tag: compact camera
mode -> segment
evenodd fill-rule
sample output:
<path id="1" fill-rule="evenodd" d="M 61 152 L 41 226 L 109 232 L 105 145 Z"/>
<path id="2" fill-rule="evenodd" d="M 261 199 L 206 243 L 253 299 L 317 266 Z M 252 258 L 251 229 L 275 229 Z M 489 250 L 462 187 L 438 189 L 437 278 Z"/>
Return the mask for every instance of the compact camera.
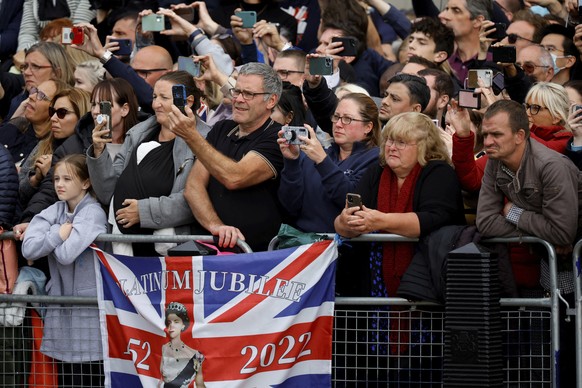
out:
<path id="1" fill-rule="evenodd" d="M 84 42 L 84 35 L 82 27 L 72 27 L 74 28 L 63 27 L 62 30 L 61 42 L 63 45 L 67 44 L 71 44 L 82 45 Z"/>
<path id="2" fill-rule="evenodd" d="M 309 135 L 307 128 L 300 126 L 282 126 L 283 134 L 283 138 L 286 139 L 288 144 L 293 145 L 300 145 L 305 143 L 299 139 L 299 136 L 303 136 L 308 137 Z"/>

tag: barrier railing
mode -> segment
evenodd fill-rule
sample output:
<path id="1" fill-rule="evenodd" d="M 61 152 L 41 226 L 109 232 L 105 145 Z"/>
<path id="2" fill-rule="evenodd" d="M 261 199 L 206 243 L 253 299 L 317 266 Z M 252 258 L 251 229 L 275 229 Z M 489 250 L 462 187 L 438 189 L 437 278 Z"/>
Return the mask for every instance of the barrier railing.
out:
<path id="1" fill-rule="evenodd" d="M 540 359 L 541 369 L 546 370 L 551 374 L 548 383 L 555 387 L 558 380 L 559 330 L 559 290 L 557 286 L 557 276 L 556 255 L 553 246 L 545 241 L 534 237 L 488 239 L 482 242 L 505 243 L 512 242 L 541 244 L 548 251 L 551 291 L 548 297 L 538 298 L 501 298 L 500 303 L 505 310 L 504 319 L 507 323 L 505 330 L 508 337 L 517 332 L 514 324 L 523 320 L 530 322 L 542 322 L 540 332 L 532 335 L 542 337 L 546 334 L 545 321 L 549 322 L 550 351 L 530 354 L 531 361 L 527 361 L 527 368 L 523 367 L 520 362 L 514 366 L 505 365 L 513 370 L 507 370 L 507 376 L 522 373 L 521 368 L 528 369 L 526 378 L 516 377 L 517 381 L 536 381 L 532 375 L 539 366 L 536 360 Z M 371 307 L 397 307 L 401 309 L 387 312 L 390 317 L 397 316 L 422 324 L 430 323 L 430 332 L 436 334 L 429 345 L 429 353 L 433 361 L 438 357 L 438 351 L 442 351 L 444 335 L 441 323 L 445 316 L 436 304 L 425 302 L 413 302 L 400 298 L 357 298 L 337 297 L 336 320 L 346 320 L 353 319 L 359 322 L 364 314 L 368 320 Z M 74 297 L 66 297 L 58 298 L 47 296 L 19 295 L 0 295 L 0 310 L 18 304 L 41 303 L 50 306 L 56 304 L 63 308 L 81 305 L 94 308 L 97 304 L 96 298 Z M 143 236 L 107 235 L 98 236 L 97 241 L 122 241 L 127 242 L 137 240 L 147 242 L 182 242 L 194 239 L 206 242 L 213 242 L 212 236 Z M 576 316 L 577 320 L 577 378 L 580 370 L 580 341 L 582 308 L 580 301 L 580 285 L 579 272 L 577 272 Z M 418 240 L 395 235 L 369 234 L 360 236 L 349 241 L 413 242 Z M 578 243 L 574 251 L 575 263 L 579 260 L 582 243 Z M 250 247 L 240 240 L 238 246 L 245 252 L 250 252 Z M 350 379 L 340 380 L 336 378 L 335 383 L 339 386 L 342 382 L 350 386 Z M 350 344 L 334 338 L 334 346 Z M 0 234 L 0 239 L 12 238 L 10 233 Z M 415 331 L 411 328 L 409 332 L 411 336 L 424 334 Z M 513 386 L 515 381 L 507 379 L 507 386 Z M 11 386 L 2 384 L 2 373 L 0 373 L 0 386 Z M 335 234 L 325 234 L 327 238 L 334 238 Z M 550 360 L 549 367 L 545 367 L 546 359 Z M 369 369 L 375 366 L 366 364 L 364 368 Z M 439 368 L 431 364 L 430 370 Z M 367 354 L 363 356 L 369 359 L 371 355 Z M 338 366 L 334 364 L 334 374 Z M 425 355 L 425 349 L 420 352 Z M 580 378 L 577 384 L 580 388 Z M 334 351 L 334 358 L 338 355 Z M 366 347 L 371 344 L 366 342 Z M 347 308 L 351 306 L 357 309 Z"/>
<path id="2" fill-rule="evenodd" d="M 557 279 L 557 262 L 556 253 L 553 245 L 542 239 L 535 237 L 524 236 L 511 238 L 491 238 L 482 240 L 482 243 L 513 243 L 542 244 L 548 253 L 550 293 L 548 297 L 538 298 L 501 298 L 500 303 L 502 308 L 514 307 L 527 308 L 544 308 L 550 310 L 550 334 L 551 382 L 552 386 L 557 386 L 559 367 L 560 341 L 559 324 L 560 292 Z M 371 306 L 408 306 L 414 308 L 418 306 L 430 306 L 430 303 L 413 303 L 401 298 L 336 298 L 336 305 L 349 304 L 349 305 L 360 304 Z M 418 242 L 417 238 L 409 238 L 392 234 L 364 234 L 354 238 L 345 240 L 349 242 Z M 269 249 L 276 249 L 279 239 L 275 237 L 270 242 Z M 319 233 L 327 239 L 333 239 L 336 235 L 332 233 Z M 578 373 L 582 368 L 578 368 Z"/>
<path id="3" fill-rule="evenodd" d="M 581 278 L 582 264 L 582 259 L 581 255 L 582 251 L 582 239 L 575 244 L 572 255 L 573 259 L 574 278 L 575 286 L 575 330 L 576 334 L 575 338 L 576 348 L 576 383 L 577 388 L 582 388 L 582 282 Z"/>

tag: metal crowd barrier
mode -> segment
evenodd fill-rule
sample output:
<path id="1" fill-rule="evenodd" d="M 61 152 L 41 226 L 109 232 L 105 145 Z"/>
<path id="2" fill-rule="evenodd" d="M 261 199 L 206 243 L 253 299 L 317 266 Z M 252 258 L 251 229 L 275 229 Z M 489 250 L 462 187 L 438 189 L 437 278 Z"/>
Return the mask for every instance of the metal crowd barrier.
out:
<path id="1" fill-rule="evenodd" d="M 575 330 L 576 334 L 575 338 L 576 352 L 576 384 L 577 388 L 582 388 L 582 282 L 581 278 L 582 264 L 582 259 L 581 255 L 582 249 L 582 239 L 575 244 L 572 255 L 573 259 L 573 263 L 575 287 Z"/>
<path id="2" fill-rule="evenodd" d="M 350 351 L 363 352 L 355 357 L 346 353 L 344 357 L 355 363 L 356 376 L 348 376 L 344 373 L 339 373 L 337 362 L 334 366 L 334 386 L 353 386 L 357 382 L 361 383 L 359 371 L 382 368 L 406 371 L 407 376 L 378 376 L 378 378 L 388 378 L 391 386 L 442 386 L 442 363 L 444 344 L 444 306 L 423 302 L 411 302 L 401 298 L 349 298 L 337 297 L 336 302 L 336 311 L 334 333 L 334 361 L 338 358 L 336 348 L 339 344 Z M 485 239 L 482 243 L 540 243 L 548 252 L 550 275 L 550 296 L 538 298 L 501 298 L 500 303 L 502 310 L 505 359 L 505 375 L 504 384 L 509 387 L 557 386 L 559 367 L 559 291 L 557 283 L 557 262 L 554 247 L 544 240 L 534 237 Z M 367 321 L 377 320 L 380 313 L 387 319 L 396 318 L 410 322 L 403 342 L 402 335 L 395 341 L 402 347 L 416 347 L 412 355 L 393 357 L 375 357 L 369 353 L 374 350 L 370 338 L 353 338 L 353 333 L 351 340 L 365 343 L 364 346 L 350 346 L 342 343 L 343 339 L 338 337 L 338 320 L 352 319 L 362 332 L 377 332 L 377 328 L 364 327 Z M 417 242 L 418 239 L 391 234 L 365 234 L 346 242 Z M 279 242 L 277 236 L 270 241 L 269 249 L 276 249 Z M 319 233 L 327 239 L 336 238 L 334 233 Z M 410 383 L 409 378 L 422 378 L 427 380 L 422 383 L 418 380 Z M 530 354 L 516 354 L 521 350 L 530 348 Z M 424 363 L 415 359 L 425 356 L 429 361 Z M 421 342 L 413 343 L 410 339 L 415 339 Z M 342 306 L 350 306 L 350 309 L 342 309 Z M 366 365 L 357 365 L 359 360 Z M 392 311 L 389 307 L 399 307 Z M 412 376 L 415 370 L 418 375 Z"/>
<path id="3" fill-rule="evenodd" d="M 383 382 L 385 378 L 403 382 L 402 386 L 442 386 L 442 366 L 444 343 L 444 310 L 442 306 L 426 302 L 411 302 L 401 298 L 355 298 L 337 297 L 336 304 L 333 349 L 333 383 L 334 387 L 374 386 L 373 377 Z M 551 296 L 540 298 L 501 298 L 504 341 L 504 350 L 512 353 L 504 358 L 504 383 L 506 387 L 555 386 L 558 380 L 559 328 L 559 308 L 555 251 L 552 245 L 538 238 L 524 237 L 518 238 L 490 239 L 483 242 L 501 243 L 516 242 L 542 244 L 549 253 Z M 0 326 L 2 341 L 0 348 L 0 387 L 27 386 L 33 387 L 51 386 L 51 372 L 62 367 L 60 363 L 49 360 L 38 359 L 39 353 L 33 352 L 34 332 L 39 330 L 33 311 L 41 303 L 45 312 L 49 309 L 64 309 L 73 314 L 98 307 L 96 298 L 35 296 L 31 295 L 0 295 L 0 320 L 10 316 L 10 321 L 22 317 L 22 324 L 13 326 L 6 324 Z M 362 235 L 349 241 L 413 242 L 418 240 L 395 235 Z M 188 241 L 193 239 L 211 242 L 213 236 L 146 236 L 142 241 Z M 382 333 L 398 348 L 395 356 L 380 357 L 378 333 Z M 97 241 L 135 241 L 136 236 L 99 235 Z M 392 319 L 405 323 L 397 328 L 373 326 L 376 322 Z M 100 377 L 98 369 L 69 373 Z M 582 316 L 578 291 L 576 300 L 577 318 Z M 577 344 L 581 330 L 579 318 L 577 324 Z M 578 259 L 582 243 L 578 243 L 575 250 Z M 243 243 L 238 246 L 245 252 L 251 250 Z M 577 373 L 581 370 L 579 357 Z M 2 234 L 0 239 L 11 238 Z M 327 234 L 327 238 L 333 238 L 334 234 Z"/>

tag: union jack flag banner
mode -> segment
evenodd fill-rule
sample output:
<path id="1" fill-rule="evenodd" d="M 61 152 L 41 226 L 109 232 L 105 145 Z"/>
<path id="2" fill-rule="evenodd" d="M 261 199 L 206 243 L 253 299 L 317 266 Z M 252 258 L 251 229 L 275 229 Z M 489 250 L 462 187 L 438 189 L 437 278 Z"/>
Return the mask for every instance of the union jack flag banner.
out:
<path id="1" fill-rule="evenodd" d="M 96 248 L 99 304 L 105 361 L 105 386 L 110 387 L 195 387 L 203 384 L 208 387 L 331 387 L 331 369 L 335 262 L 337 257 L 337 245 L 333 240 L 316 243 L 277 251 L 230 255 L 182 257 L 130 257 L 108 254 Z"/>

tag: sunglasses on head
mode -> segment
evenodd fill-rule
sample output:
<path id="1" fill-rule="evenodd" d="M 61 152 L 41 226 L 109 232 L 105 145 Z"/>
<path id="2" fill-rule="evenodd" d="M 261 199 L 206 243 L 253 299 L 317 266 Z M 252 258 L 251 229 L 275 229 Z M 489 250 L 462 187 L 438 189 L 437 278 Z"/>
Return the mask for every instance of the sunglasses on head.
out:
<path id="1" fill-rule="evenodd" d="M 64 119 L 68 113 L 75 113 L 70 111 L 69 111 L 65 108 L 60 108 L 56 109 L 53 107 L 49 107 L 49 117 L 51 117 L 55 115 L 56 114 L 59 119 Z"/>

